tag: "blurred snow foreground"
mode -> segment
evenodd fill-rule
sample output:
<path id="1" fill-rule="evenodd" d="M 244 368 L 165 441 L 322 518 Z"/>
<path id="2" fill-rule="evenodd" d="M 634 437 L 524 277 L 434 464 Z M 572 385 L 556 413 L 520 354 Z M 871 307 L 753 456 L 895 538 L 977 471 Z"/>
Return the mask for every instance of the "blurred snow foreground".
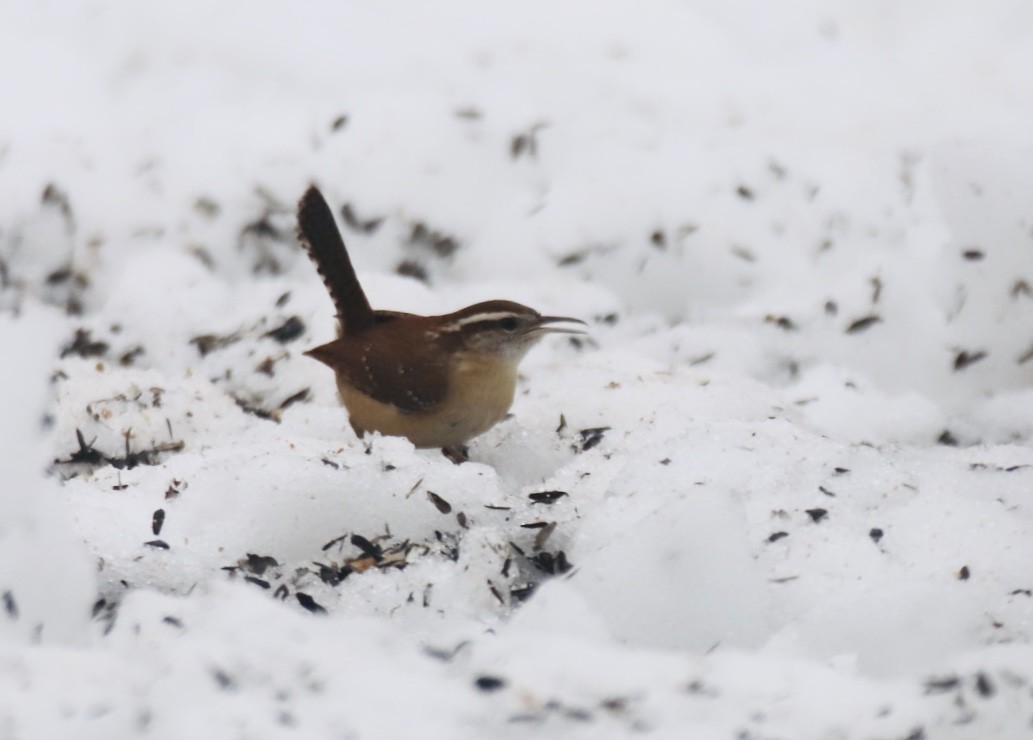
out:
<path id="1" fill-rule="evenodd" d="M 1027 3 L 859 2 L 536 2 L 503 9 L 463 0 L 440 3 L 181 3 L 165 6 L 56 1 L 0 7 L 0 329 L 2 484 L 0 499 L 0 735 L 7 737 L 420 737 L 1009 738 L 1033 733 L 1033 230 L 1029 74 L 1033 66 L 1033 12 Z M 472 463 L 456 466 L 399 438 L 354 438 L 326 370 L 300 353 L 334 334 L 329 300 L 293 238 L 293 202 L 313 180 L 329 195 L 375 307 L 436 313 L 499 296 L 591 322 L 590 339 L 552 339 L 528 356 L 512 416 L 472 445 Z"/>

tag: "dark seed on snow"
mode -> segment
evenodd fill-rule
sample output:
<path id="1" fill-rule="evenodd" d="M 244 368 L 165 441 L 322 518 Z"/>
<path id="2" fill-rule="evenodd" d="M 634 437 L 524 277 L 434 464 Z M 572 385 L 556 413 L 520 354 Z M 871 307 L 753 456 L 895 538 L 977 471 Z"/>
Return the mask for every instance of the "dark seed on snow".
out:
<path id="1" fill-rule="evenodd" d="M 19 615 L 19 610 L 13 594 L 10 590 L 5 590 L 0 598 L 2 602 L 4 610 L 9 618 L 13 620 L 17 619 Z"/>
<path id="2" fill-rule="evenodd" d="M 246 557 L 247 561 L 244 567 L 256 576 L 262 576 L 269 567 L 277 567 L 279 564 L 275 558 L 268 556 L 264 556 L 248 553 Z"/>
<path id="3" fill-rule="evenodd" d="M 563 491 L 551 490 L 553 491 L 545 491 L 528 494 L 528 497 L 535 503 L 551 504 L 560 498 L 569 495 Z"/>
<path id="4" fill-rule="evenodd" d="M 451 504 L 438 494 L 428 490 L 427 492 L 428 498 L 441 514 L 450 514 L 452 510 Z"/>
<path id="5" fill-rule="evenodd" d="M 853 334 L 862 332 L 868 329 L 874 325 L 881 322 L 882 320 L 880 316 L 872 314 L 855 320 L 848 325 L 845 332 L 849 334 Z"/>
<path id="6" fill-rule="evenodd" d="M 579 433 L 581 440 L 580 451 L 587 451 L 598 445 L 602 440 L 606 432 L 610 430 L 610 427 L 599 427 L 595 428 L 580 429 Z"/>
<path id="7" fill-rule="evenodd" d="M 957 688 L 960 684 L 960 679 L 956 676 L 929 678 L 925 683 L 926 693 L 943 693 Z"/>
<path id="8" fill-rule="evenodd" d="M 232 690 L 236 688 L 236 681 L 231 676 L 221 669 L 216 668 L 212 670 L 212 676 L 219 688 L 225 690 Z"/>
<path id="9" fill-rule="evenodd" d="M 488 675 L 483 675 L 476 678 L 474 682 L 475 686 L 480 690 L 487 693 L 493 692 L 501 689 L 506 686 L 506 680 L 500 677 Z"/>
<path id="10" fill-rule="evenodd" d="M 953 369 L 955 372 L 963 370 L 972 365 L 986 358 L 989 354 L 985 351 L 976 351 L 970 352 L 966 350 L 961 350 L 955 357 L 953 364 Z"/>
<path id="11" fill-rule="evenodd" d="M 814 523 L 818 523 L 828 516 L 828 510 L 821 508 L 812 508 L 805 511 Z"/>
<path id="12" fill-rule="evenodd" d="M 995 687 L 989 677 L 986 673 L 981 672 L 977 674 L 976 681 L 976 689 L 980 696 L 984 698 L 988 698 L 994 695 L 995 691 Z"/>
<path id="13" fill-rule="evenodd" d="M 361 535 L 353 534 L 350 539 L 351 544 L 363 552 L 363 554 L 377 561 L 381 561 L 383 554 L 380 547 Z"/>
<path id="14" fill-rule="evenodd" d="M 305 325 L 299 316 L 292 316 L 287 319 L 279 326 L 267 332 L 264 336 L 271 338 L 281 344 L 286 344 L 301 336 L 305 330 Z"/>
<path id="15" fill-rule="evenodd" d="M 165 518 L 165 513 L 163 509 L 158 509 L 152 513 L 152 533 L 156 536 L 160 535 Z"/>
<path id="16" fill-rule="evenodd" d="M 315 614 L 327 614 L 326 609 L 319 604 L 309 595 L 298 591 L 295 595 L 297 600 L 302 607 L 308 611 Z"/>

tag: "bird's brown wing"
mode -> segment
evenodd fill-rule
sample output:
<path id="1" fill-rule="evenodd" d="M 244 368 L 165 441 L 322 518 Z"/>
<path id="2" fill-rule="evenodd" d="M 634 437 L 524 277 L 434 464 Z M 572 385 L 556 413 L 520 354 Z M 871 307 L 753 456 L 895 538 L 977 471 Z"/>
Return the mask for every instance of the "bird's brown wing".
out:
<path id="1" fill-rule="evenodd" d="M 329 366 L 359 391 L 382 403 L 390 404 L 408 413 L 431 412 L 446 398 L 448 390 L 448 370 L 441 353 L 429 352 L 414 339 L 412 332 L 395 332 L 391 326 L 380 326 L 357 337 L 343 336 L 332 342 L 315 348 L 305 353 Z M 377 311 L 378 318 L 387 313 Z"/>

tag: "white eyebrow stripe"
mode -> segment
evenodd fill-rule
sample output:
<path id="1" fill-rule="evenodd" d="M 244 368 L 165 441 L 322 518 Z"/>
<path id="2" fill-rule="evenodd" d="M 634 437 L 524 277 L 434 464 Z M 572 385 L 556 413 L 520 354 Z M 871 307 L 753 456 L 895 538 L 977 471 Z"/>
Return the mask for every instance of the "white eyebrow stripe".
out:
<path id="1" fill-rule="evenodd" d="M 472 323 L 476 323 L 501 320 L 507 318 L 522 318 L 519 314 L 507 311 L 501 311 L 497 312 L 480 313 L 459 319 L 454 323 L 460 326 L 462 326 Z"/>

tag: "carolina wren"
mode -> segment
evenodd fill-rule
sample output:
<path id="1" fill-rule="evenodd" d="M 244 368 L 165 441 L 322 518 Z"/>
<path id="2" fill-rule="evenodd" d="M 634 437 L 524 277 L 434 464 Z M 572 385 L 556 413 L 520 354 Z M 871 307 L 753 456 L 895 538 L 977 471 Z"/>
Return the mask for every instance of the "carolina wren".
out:
<path id="1" fill-rule="evenodd" d="M 338 339 L 305 352 L 334 370 L 340 396 L 356 433 L 372 432 L 408 438 L 417 448 L 441 447 L 452 453 L 502 420 L 513 402 L 520 359 L 547 333 L 584 333 L 577 329 L 552 326 L 560 322 L 585 323 L 575 318 L 542 315 L 527 306 L 504 300 L 488 300 L 445 315 L 427 316 L 372 309 L 357 278 L 332 213 L 320 191 L 312 185 L 298 202 L 298 237 L 320 273 L 336 309 L 339 324 Z"/>

